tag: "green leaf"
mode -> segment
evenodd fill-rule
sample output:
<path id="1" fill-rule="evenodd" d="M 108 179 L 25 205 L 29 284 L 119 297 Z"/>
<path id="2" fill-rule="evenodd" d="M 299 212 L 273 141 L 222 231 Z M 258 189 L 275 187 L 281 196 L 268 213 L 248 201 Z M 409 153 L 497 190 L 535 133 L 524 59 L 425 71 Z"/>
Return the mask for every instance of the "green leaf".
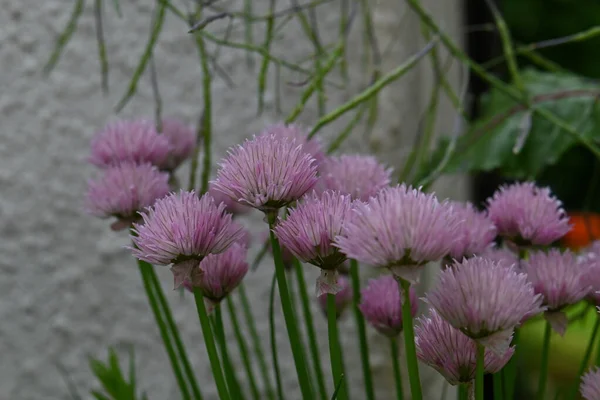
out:
<path id="1" fill-rule="evenodd" d="M 496 169 L 507 178 L 522 179 L 535 178 L 545 167 L 555 164 L 565 152 L 578 143 L 576 138 L 522 106 L 499 91 L 492 89 L 481 101 L 481 116 L 473 125 L 469 132 L 459 139 L 456 151 L 451 158 L 444 172 L 488 171 Z M 531 102 L 536 107 L 543 108 L 551 112 L 574 128 L 584 137 L 596 141 L 600 140 L 600 117 L 596 98 L 600 95 L 600 84 L 570 74 L 544 73 L 530 69 L 523 71 L 522 77 Z M 448 139 L 439 141 L 437 154 L 447 146 Z"/>

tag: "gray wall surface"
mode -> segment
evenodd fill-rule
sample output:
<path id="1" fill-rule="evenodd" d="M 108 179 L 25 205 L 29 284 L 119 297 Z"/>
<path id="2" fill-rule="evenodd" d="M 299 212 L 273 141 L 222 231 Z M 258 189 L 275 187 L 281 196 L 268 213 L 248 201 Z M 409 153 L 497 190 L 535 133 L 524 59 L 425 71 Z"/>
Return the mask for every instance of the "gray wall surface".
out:
<path id="1" fill-rule="evenodd" d="M 88 367 L 88 356 L 106 358 L 106 347 L 115 345 L 124 357 L 130 345 L 135 347 L 139 383 L 152 400 L 177 399 L 179 394 L 147 302 L 135 263 L 127 249 L 127 234 L 110 232 L 107 222 L 84 215 L 81 204 L 87 180 L 97 173 L 86 161 L 92 134 L 115 117 L 113 109 L 126 87 L 147 39 L 154 3 L 149 0 L 121 0 L 124 18 L 118 19 L 110 1 L 105 1 L 104 26 L 110 65 L 110 94 L 101 94 L 92 2 L 87 2 L 76 31 L 56 69 L 45 80 L 40 72 L 69 16 L 73 1 L 62 0 L 34 1 L 0 0 L 0 227 L 0 400 L 47 400 L 68 398 L 67 388 L 56 367 L 63 366 L 85 399 L 90 388 L 97 386 Z M 429 99 L 433 77 L 428 59 L 422 59 L 419 67 L 380 94 L 379 120 L 368 138 L 359 127 L 346 146 L 346 150 L 366 152 L 373 148 L 391 166 L 400 166 L 416 136 L 419 122 Z M 233 87 L 217 76 L 214 80 L 213 92 L 215 159 L 221 157 L 229 147 L 280 117 L 275 106 L 275 68 L 271 67 L 265 113 L 257 118 L 256 71 L 247 69 L 244 51 L 222 48 L 217 62 L 231 78 Z M 194 44 L 183 23 L 169 14 L 154 54 L 165 114 L 178 116 L 194 124 L 202 108 L 201 73 Z M 401 0 L 371 1 L 379 44 L 384 52 L 384 71 L 394 68 L 423 46 L 419 22 Z M 217 399 L 192 299 L 170 290 L 171 278 L 167 268 L 157 268 L 178 322 L 206 399 Z M 328 111 L 348 99 L 369 81 L 364 71 L 364 48 L 361 19 L 357 19 L 349 42 L 350 84 L 346 91 L 328 87 Z M 250 274 L 246 281 L 265 349 L 268 345 L 268 295 L 272 266 L 267 259 L 256 273 Z M 296 62 L 309 54 L 313 47 L 303 35 L 296 19 L 279 32 L 272 53 Z M 393 395 L 393 386 L 387 342 L 370 330 L 377 389 L 382 400 Z M 340 321 L 346 362 L 354 400 L 361 398 L 359 356 L 350 312 Z M 461 11 L 460 1 L 424 1 L 446 32 L 460 41 Z M 154 105 L 149 79 L 145 73 L 134 99 L 123 109 L 122 116 L 152 116 Z M 292 399 L 298 398 L 293 364 L 287 347 L 283 321 L 279 310 L 277 322 L 285 389 Z M 337 37 L 338 2 L 318 6 L 321 35 L 329 44 Z M 285 71 L 282 75 L 282 115 L 287 115 L 304 89 L 286 82 L 299 82 L 307 77 Z M 450 132 L 456 118 L 443 97 L 437 131 Z M 438 186 L 439 194 L 465 197 L 464 181 L 453 179 Z M 321 348 L 327 366 L 326 323 L 314 308 Z M 312 99 L 299 121 L 310 126 L 316 121 L 316 105 Z M 231 40 L 243 41 L 242 22 L 235 18 Z M 454 64 L 447 77 L 458 89 L 461 73 Z M 344 125 L 343 121 L 324 129 L 325 138 L 333 136 Z M 227 28 L 227 19 L 211 24 L 211 31 L 220 34 Z M 265 14 L 268 0 L 255 1 L 255 14 Z M 255 24 L 255 40 L 263 41 L 263 24 Z M 226 9 L 241 10 L 240 3 L 224 2 Z M 253 228 L 262 224 L 260 215 L 250 216 Z M 277 9 L 289 8 L 289 2 L 278 2 Z M 439 390 L 439 385 L 427 384 L 427 390 Z M 316 277 L 317 270 L 307 269 L 310 278 Z M 179 173 L 186 179 L 186 166 Z M 425 382 L 434 378 L 424 373 Z"/>

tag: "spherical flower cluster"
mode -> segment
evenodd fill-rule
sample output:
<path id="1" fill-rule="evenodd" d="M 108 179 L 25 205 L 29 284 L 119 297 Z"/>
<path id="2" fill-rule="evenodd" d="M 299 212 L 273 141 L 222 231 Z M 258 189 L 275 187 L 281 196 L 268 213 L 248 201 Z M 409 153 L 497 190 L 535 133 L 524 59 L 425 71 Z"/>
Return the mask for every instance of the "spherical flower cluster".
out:
<path id="1" fill-rule="evenodd" d="M 182 163 L 192 155 L 195 147 L 196 136 L 194 131 L 188 126 L 179 120 L 172 118 L 165 118 L 162 122 L 162 133 L 168 140 L 170 144 L 170 150 L 168 159 L 166 163 L 165 168 L 171 171 L 175 170 Z"/>
<path id="2" fill-rule="evenodd" d="M 537 251 L 530 254 L 528 259 L 522 263 L 523 269 L 533 286 L 535 292 L 543 296 L 543 305 L 548 308 L 544 315 L 555 331 L 562 335 L 566 331 L 567 321 L 567 315 L 560 311 L 564 307 L 578 302 L 590 293 L 590 284 L 584 280 L 589 267 L 579 262 L 574 254 L 569 251 L 562 253 L 556 249 L 551 249 L 548 253 Z"/>
<path id="3" fill-rule="evenodd" d="M 246 260 L 247 254 L 247 249 L 239 243 L 234 243 L 228 249 L 221 253 L 217 254 L 209 254 L 200 262 L 198 266 L 192 269 L 190 280 L 186 285 L 187 289 L 196 287 L 200 289 L 204 297 L 212 303 L 218 303 L 236 288 L 244 278 L 248 271 L 248 264 Z"/>
<path id="4" fill-rule="evenodd" d="M 344 225 L 350 217 L 353 203 L 349 196 L 330 191 L 326 191 L 319 195 L 314 192 L 300 200 L 295 208 L 291 209 L 286 219 L 279 219 L 278 223 L 274 230 L 275 234 L 283 246 L 293 253 L 297 258 L 321 268 L 321 275 L 317 281 L 317 295 L 324 293 L 335 293 L 340 289 L 337 285 L 337 267 L 347 258 L 333 243 L 334 239 L 339 235 L 344 233 Z"/>
<path id="5" fill-rule="evenodd" d="M 497 235 L 495 224 L 488 218 L 486 214 L 477 211 L 473 205 L 469 203 L 463 203 L 453 202 L 453 207 L 456 217 L 459 222 L 456 233 L 456 239 L 453 243 L 449 253 L 449 257 L 460 260 L 464 257 L 469 257 L 483 253 L 491 244 Z"/>
<path id="6" fill-rule="evenodd" d="M 303 146 L 304 152 L 309 153 L 315 160 L 316 166 L 319 168 L 325 159 L 326 156 L 319 138 L 308 138 L 308 130 L 296 124 L 277 123 L 266 127 L 263 134 L 276 136 L 282 138 L 292 139 Z"/>
<path id="7" fill-rule="evenodd" d="M 338 157 L 330 157 L 325 160 L 320 169 L 320 178 L 319 189 L 337 191 L 343 194 L 348 194 L 354 199 L 363 201 L 367 201 L 380 190 L 390 185 L 392 169 L 386 167 L 379 163 L 375 157 L 362 155 L 343 155 Z"/>
<path id="8" fill-rule="evenodd" d="M 102 168 L 114 166 L 124 162 L 138 164 L 149 163 L 162 169 L 167 166 L 171 147 L 168 137 L 158 133 L 154 123 L 149 120 L 140 119 L 128 121 L 121 121 L 109 124 L 93 138 L 91 145 L 91 154 L 89 159 L 92 164 Z"/>
<path id="9" fill-rule="evenodd" d="M 591 287 L 587 297 L 590 302 L 596 306 L 600 306 L 600 241 L 596 241 L 588 247 L 578 260 L 579 264 L 584 266 L 586 270 L 582 279 L 587 284 Z"/>
<path id="10" fill-rule="evenodd" d="M 317 169 L 314 158 L 295 140 L 277 136 L 272 134 L 268 134 L 255 137 L 234 149 L 229 151 L 228 155 L 221 163 L 217 175 L 217 179 L 213 182 L 215 190 L 221 191 L 233 200 L 256 208 L 266 212 L 271 212 L 285 206 L 298 199 L 312 188 L 317 183 Z"/>
<path id="11" fill-rule="evenodd" d="M 101 218 L 116 217 L 118 221 L 111 226 L 114 230 L 126 229 L 130 224 L 138 218 L 136 214 L 140 210 L 153 204 L 155 200 L 169 194 L 168 174 L 160 172 L 157 168 L 149 164 L 136 165 L 132 164 L 122 164 L 105 170 L 100 179 L 89 181 L 85 202 L 86 209 L 90 214 Z"/>
<path id="12" fill-rule="evenodd" d="M 488 211 L 490 219 L 497 225 L 498 233 L 518 245 L 548 245 L 564 236 L 571 228 L 568 222 L 568 218 L 559 200 L 554 197 L 548 188 L 540 188 L 530 181 L 501 187 L 488 201 Z"/>
<path id="13" fill-rule="evenodd" d="M 597 367 L 595 367 L 587 373 L 582 377 L 582 382 L 580 387 L 580 391 L 582 396 L 585 400 L 600 400 L 600 369 Z"/>
<path id="14" fill-rule="evenodd" d="M 464 334 L 459 330 L 453 327 L 434 310 L 430 310 L 429 317 L 420 318 L 415 330 L 415 340 L 417 356 L 421 361 L 435 369 L 452 385 L 471 382 L 475 379 L 477 346 L 475 341 Z M 497 354 L 490 350 L 486 349 L 484 355 L 484 373 L 496 373 L 504 367 L 514 353 L 514 347 L 510 347 L 501 354 Z"/>
<path id="15" fill-rule="evenodd" d="M 426 262 L 435 261 L 448 254 L 454 243 L 458 224 L 451 207 L 446 203 L 440 203 L 433 194 L 426 194 L 409 186 L 402 185 L 383 189 L 367 203 L 358 202 L 354 208 L 354 214 L 346 224 L 345 232 L 336 239 L 336 244 L 348 257 L 373 266 L 389 268 L 398 276 L 411 282 L 416 282 L 423 266 Z"/>
<path id="16" fill-rule="evenodd" d="M 361 291 L 361 302 L 358 306 L 367 321 L 385 336 L 392 337 L 399 335 L 403 328 L 402 321 L 402 314 L 403 294 L 396 279 L 390 275 L 384 275 L 378 278 L 370 280 L 366 288 Z M 415 316 L 418 310 L 416 293 L 411 286 L 409 292 L 412 315 Z"/>
<path id="17" fill-rule="evenodd" d="M 210 195 L 205 195 L 201 198 L 194 192 L 181 191 L 177 194 L 172 194 L 158 201 L 142 215 L 143 223 L 134 224 L 134 233 L 131 237 L 135 246 L 132 250 L 135 257 L 153 264 L 167 265 L 173 263 L 172 270 L 175 280 L 175 286 L 179 287 L 185 280 L 189 279 L 192 268 L 198 265 L 202 259 L 212 253 L 218 254 L 224 251 L 231 245 L 243 237 L 243 229 L 240 225 L 233 222 L 230 214 L 225 213 L 225 207 L 222 203 L 217 206 Z"/>
<path id="18" fill-rule="evenodd" d="M 340 289 L 335 295 L 335 300 L 336 318 L 339 318 L 348 305 L 352 302 L 353 294 L 349 279 L 343 276 L 339 276 L 337 284 L 339 285 Z M 318 298 L 319 304 L 323 312 L 327 315 L 327 293 L 322 293 Z"/>
<path id="19" fill-rule="evenodd" d="M 437 284 L 426 296 L 427 302 L 447 321 L 454 327 L 499 354 L 503 354 L 509 345 L 514 328 L 519 325 L 524 317 L 534 315 L 544 311 L 542 305 L 543 297 L 535 293 L 532 285 L 528 280 L 526 275 L 507 268 L 490 260 L 475 257 L 455 263 L 454 267 L 443 270 L 439 275 Z"/>

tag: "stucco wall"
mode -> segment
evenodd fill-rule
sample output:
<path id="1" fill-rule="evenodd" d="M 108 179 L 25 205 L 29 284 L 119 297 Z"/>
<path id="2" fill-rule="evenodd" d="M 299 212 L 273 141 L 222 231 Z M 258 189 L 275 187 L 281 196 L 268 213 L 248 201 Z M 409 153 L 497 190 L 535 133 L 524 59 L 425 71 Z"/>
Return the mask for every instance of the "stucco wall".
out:
<path id="1" fill-rule="evenodd" d="M 65 367 L 84 399 L 90 387 L 95 385 L 86 361 L 89 355 L 105 358 L 108 345 L 124 351 L 131 345 L 135 347 L 140 385 L 153 400 L 178 399 L 177 389 L 146 300 L 135 263 L 123 246 L 127 244 L 127 234 L 110 232 L 107 221 L 96 220 L 82 213 L 82 197 L 87 181 L 96 171 L 85 163 L 92 134 L 114 116 L 113 107 L 123 93 L 147 38 L 154 1 L 144 0 L 121 1 L 124 18 L 118 19 L 107 0 L 104 20 L 110 65 L 110 94 L 101 95 L 92 3 L 88 1 L 75 33 L 55 71 L 45 80 L 40 73 L 58 34 L 66 22 L 73 2 L 65 0 L 32 1 L 0 0 L 0 228 L 0 399 L 47 400 L 68 398 L 66 386 L 58 373 L 57 363 Z M 216 158 L 222 155 L 229 146 L 278 118 L 274 105 L 274 80 L 270 78 L 265 115 L 256 118 L 256 72 L 247 70 L 244 51 L 223 48 L 218 63 L 232 77 L 233 88 L 217 77 L 214 82 L 213 99 Z M 405 156 L 418 128 L 419 118 L 427 104 L 432 78 L 427 59 L 420 67 L 381 94 L 380 118 L 372 137 L 367 139 L 359 128 L 348 145 L 356 151 L 368 151 L 368 145 L 379 150 L 383 160 L 397 166 Z M 195 122 L 202 106 L 201 77 L 195 49 L 184 25 L 170 14 L 167 18 L 155 55 L 165 113 Z M 418 21 L 400 0 L 381 0 L 373 4 L 379 42 L 385 53 L 384 70 L 399 64 L 422 46 Z M 172 281 L 166 268 L 158 268 L 207 400 L 216 398 L 192 300 L 169 290 Z M 268 261 L 247 278 L 247 286 L 266 349 L 268 342 L 267 304 L 271 266 Z M 347 92 L 329 88 L 329 109 L 347 99 L 366 83 L 362 65 L 361 20 L 356 21 L 355 33 L 350 38 L 351 85 Z M 273 51 L 294 61 L 312 49 L 294 21 L 280 32 Z M 386 342 L 371 333 L 379 398 L 388 398 L 393 389 Z M 459 1 L 425 2 L 452 36 L 459 37 L 461 12 Z M 349 313 L 341 324 L 350 381 L 354 387 L 361 380 L 352 319 Z M 148 76 L 143 77 L 136 97 L 124 109 L 123 116 L 152 115 L 153 103 Z M 337 32 L 337 3 L 319 7 L 321 35 L 331 43 Z M 303 80 L 299 75 L 286 73 L 283 80 L 282 110 L 289 111 L 303 89 L 284 83 Z M 286 390 L 296 394 L 294 366 L 287 348 L 282 346 L 282 368 Z M 438 130 L 449 131 L 455 119 L 446 101 L 442 100 Z M 443 194 L 464 197 L 463 184 L 455 180 L 440 189 Z M 327 357 L 326 326 L 317 313 L 322 352 Z M 315 123 L 316 106 L 312 101 L 300 120 L 307 124 Z M 282 319 L 279 314 L 279 343 L 286 343 Z M 264 12 L 267 0 L 255 1 L 256 13 Z M 449 76 L 454 85 L 458 86 L 458 71 L 453 67 Z M 332 135 L 342 125 L 334 124 L 323 133 Z M 217 33 L 227 26 L 223 20 L 212 27 Z M 257 39 L 264 35 L 259 23 L 254 31 Z M 262 222 L 255 214 L 253 227 Z M 226 7 L 239 10 L 238 3 Z M 288 1 L 277 6 L 287 9 Z"/>

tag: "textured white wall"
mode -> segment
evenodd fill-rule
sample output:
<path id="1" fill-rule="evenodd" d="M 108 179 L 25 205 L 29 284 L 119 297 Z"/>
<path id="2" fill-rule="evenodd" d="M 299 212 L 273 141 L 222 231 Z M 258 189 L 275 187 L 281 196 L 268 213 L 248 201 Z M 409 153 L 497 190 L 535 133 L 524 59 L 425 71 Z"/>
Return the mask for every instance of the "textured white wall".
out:
<path id="1" fill-rule="evenodd" d="M 46 400 L 67 398 L 67 389 L 56 368 L 59 363 L 68 371 L 83 397 L 94 383 L 86 359 L 91 355 L 105 358 L 108 345 L 123 350 L 134 344 L 141 387 L 155 400 L 178 399 L 177 389 L 147 303 L 134 261 L 125 249 L 127 234 L 110 232 L 107 221 L 95 220 L 82 213 L 82 192 L 95 171 L 85 163 L 91 135 L 113 117 L 113 107 L 124 91 L 147 37 L 154 1 L 121 0 L 124 18 L 118 19 L 107 0 L 104 20 L 110 64 L 110 95 L 101 95 L 91 1 L 86 7 L 75 34 L 56 69 L 47 80 L 39 73 L 69 15 L 72 0 L 30 1 L 0 0 L 0 229 L 0 399 Z M 232 77 L 234 88 L 217 77 L 213 87 L 213 98 L 216 156 L 266 124 L 278 120 L 274 104 L 274 73 L 270 74 L 266 113 L 256 118 L 256 73 L 247 71 L 242 50 L 222 49 L 218 63 Z M 359 128 L 348 146 L 358 151 L 368 151 L 369 146 L 379 150 L 383 160 L 398 166 L 414 138 L 420 117 L 427 104 L 432 78 L 427 59 L 420 67 L 381 94 L 380 118 L 373 136 L 367 139 Z M 182 23 L 169 14 L 155 54 L 165 112 L 195 122 L 202 106 L 201 77 L 194 46 Z M 386 50 L 384 69 L 396 66 L 421 47 L 418 22 L 400 0 L 381 0 L 372 3 L 381 47 Z M 168 290 L 172 282 L 166 268 L 158 268 L 207 400 L 216 398 L 192 301 Z M 271 265 L 266 261 L 255 274 L 248 275 L 247 285 L 265 347 L 268 343 L 267 304 Z M 368 81 L 363 72 L 362 37 L 356 33 L 351 36 L 350 55 L 352 83 L 347 92 L 329 88 L 329 109 L 347 99 Z M 280 33 L 274 46 L 275 53 L 295 61 L 312 49 L 294 20 Z M 388 398 L 393 389 L 386 342 L 372 333 L 373 360 L 380 398 Z M 425 2 L 452 36 L 460 37 L 460 1 L 431 1 Z M 352 319 L 349 313 L 342 323 L 348 373 L 353 386 L 361 380 Z M 126 116 L 149 115 L 154 111 L 151 88 L 145 75 L 135 97 L 122 113 Z M 337 3 L 319 7 L 321 34 L 331 42 L 337 33 Z M 282 97 L 284 114 L 294 105 L 302 89 L 284 84 L 303 77 L 285 72 Z M 295 375 L 288 349 L 282 346 L 282 364 L 285 389 L 296 394 Z M 449 131 L 455 120 L 446 101 L 441 102 L 439 131 Z M 326 327 L 317 313 L 322 353 L 327 356 Z M 453 180 L 442 193 L 463 196 L 462 186 Z M 314 124 L 316 114 L 312 101 L 300 121 Z M 280 343 L 286 343 L 282 318 L 278 319 Z M 264 12 L 267 0 L 254 1 L 257 12 Z M 458 87 L 459 73 L 454 68 L 449 78 Z M 211 28 L 218 33 L 226 27 L 222 20 Z M 324 133 L 332 136 L 341 125 L 335 124 Z M 254 37 L 262 38 L 262 30 L 257 24 Z M 288 8 L 288 2 L 278 2 L 278 9 Z M 230 9 L 240 9 L 239 5 L 228 2 Z M 233 39 L 242 40 L 241 34 L 235 33 Z M 352 398 L 361 399 L 360 390 Z M 256 214 L 252 222 L 261 223 Z"/>

